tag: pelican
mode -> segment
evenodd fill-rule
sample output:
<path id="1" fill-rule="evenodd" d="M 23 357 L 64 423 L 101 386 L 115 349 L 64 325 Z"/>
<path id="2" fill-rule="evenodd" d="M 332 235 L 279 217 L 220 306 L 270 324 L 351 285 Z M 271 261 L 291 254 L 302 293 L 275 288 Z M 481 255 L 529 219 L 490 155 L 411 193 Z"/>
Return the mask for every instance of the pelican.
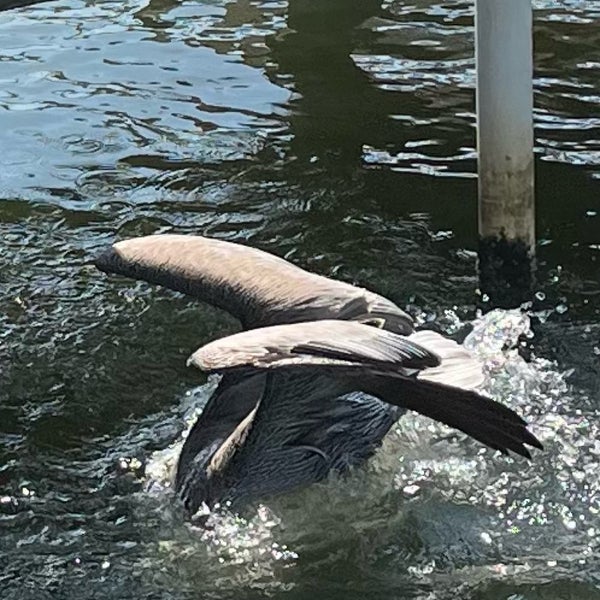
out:
<path id="1" fill-rule="evenodd" d="M 94 260 L 100 270 L 163 285 L 228 311 L 241 322 L 243 331 L 209 343 L 192 354 L 187 363 L 209 373 L 220 373 L 222 378 L 187 437 L 180 454 L 175 477 L 175 490 L 191 516 L 203 505 L 227 504 L 234 510 L 258 499 L 308 485 L 325 478 L 331 471 L 343 473 L 372 456 L 388 431 L 406 410 L 412 410 L 460 430 L 493 449 L 532 458 L 526 446 L 542 448 L 538 439 L 528 431 L 526 422 L 511 409 L 475 391 L 483 379 L 481 365 L 465 348 L 433 331 L 416 331 L 411 317 L 391 301 L 371 291 L 305 271 L 283 259 L 251 247 L 203 236 L 160 234 L 117 242 Z"/>

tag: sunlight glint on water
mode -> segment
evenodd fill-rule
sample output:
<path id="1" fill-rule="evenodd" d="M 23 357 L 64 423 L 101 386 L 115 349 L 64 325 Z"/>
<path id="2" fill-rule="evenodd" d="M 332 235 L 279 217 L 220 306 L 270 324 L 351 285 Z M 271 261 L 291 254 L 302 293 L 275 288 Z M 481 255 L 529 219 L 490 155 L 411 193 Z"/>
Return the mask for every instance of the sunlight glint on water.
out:
<path id="1" fill-rule="evenodd" d="M 392 531 L 385 534 L 386 543 L 392 545 L 394 522 L 410 519 L 410 535 L 419 539 L 420 552 L 406 556 L 402 569 L 408 580 L 456 578 L 447 568 L 469 569 L 478 566 L 478 579 L 504 579 L 516 574 L 530 582 L 541 583 L 552 578 L 552 570 L 568 569 L 574 562 L 593 573 L 600 548 L 600 483 L 594 475 L 599 467 L 597 412 L 573 416 L 574 391 L 556 365 L 538 356 L 527 362 L 519 355 L 519 345 L 533 337 L 526 312 L 495 310 L 476 320 L 464 344 L 485 362 L 487 392 L 524 415 L 547 448 L 542 452 L 535 452 L 532 463 L 518 457 L 506 458 L 426 418 L 410 414 L 402 419 L 370 466 L 343 479 L 335 478 L 298 493 L 299 499 L 281 498 L 262 505 L 246 520 L 218 511 L 213 515 L 208 532 L 194 527 L 194 546 L 203 547 L 212 560 L 227 564 L 248 564 L 250 573 L 271 569 L 272 561 L 302 561 L 302 546 L 287 545 L 287 538 L 318 538 L 323 528 L 330 532 L 336 522 L 353 522 L 353 527 L 362 527 L 365 535 L 377 535 L 377 531 L 391 523 Z M 164 502 L 171 502 L 168 473 L 182 442 L 177 442 L 164 451 L 154 453 L 146 466 L 146 476 L 150 489 L 164 496 Z M 392 490 L 399 496 L 387 509 L 398 511 L 361 523 L 367 506 L 375 512 Z M 204 402 L 215 383 L 194 392 L 195 401 Z M 431 512 L 442 509 L 451 517 L 440 517 L 437 523 L 430 522 Z M 318 505 L 321 514 L 315 524 L 308 517 Z M 173 543 L 172 552 L 192 552 L 191 547 L 179 548 Z M 448 548 L 440 554 L 440 544 Z M 538 540 L 546 539 L 544 549 Z"/>
<path id="2" fill-rule="evenodd" d="M 185 368 L 185 358 L 201 344 L 236 330 L 237 324 L 205 306 L 142 284 L 100 275 L 89 263 L 94 254 L 116 239 L 157 232 L 202 233 L 263 248 L 314 271 L 363 285 L 386 295 L 426 323 L 460 336 L 483 300 L 477 295 L 472 30 L 473 2 L 361 0 L 349 12 L 347 1 L 176 0 L 58 1 L 0 14 L 0 479 L 0 586 L 2 600 L 72 598 L 260 598 L 285 592 L 289 598 L 447 600 L 563 600 L 600 598 L 598 534 L 598 427 L 600 316 L 597 89 L 600 3 L 590 0 L 535 0 L 538 281 L 528 316 L 498 312 L 482 319 L 468 341 L 487 363 L 489 391 L 527 416 L 547 447 L 530 462 L 504 458 L 426 419 L 410 415 L 389 435 L 380 453 L 365 469 L 284 497 L 269 500 L 240 519 L 219 512 L 210 531 L 190 529 L 165 483 L 176 458 L 180 432 L 209 395 L 201 374 Z"/>

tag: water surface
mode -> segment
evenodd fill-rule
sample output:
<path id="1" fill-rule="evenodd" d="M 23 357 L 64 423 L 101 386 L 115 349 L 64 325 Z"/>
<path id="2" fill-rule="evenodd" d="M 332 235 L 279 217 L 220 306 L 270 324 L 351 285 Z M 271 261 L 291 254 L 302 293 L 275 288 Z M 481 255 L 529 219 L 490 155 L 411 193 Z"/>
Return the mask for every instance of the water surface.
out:
<path id="1" fill-rule="evenodd" d="M 493 312 L 481 318 L 475 263 L 476 240 L 472 2 L 293 1 L 58 1 L 0 14 L 0 586 L 3 598 L 255 598 L 272 595 L 289 597 L 526 600 L 600 597 L 600 499 L 598 421 L 600 338 L 600 121 L 597 115 L 600 59 L 599 1 L 535 1 L 538 284 L 527 313 Z M 309 269 L 370 287 L 452 334 L 477 318 L 467 343 L 486 360 L 489 392 L 525 414 L 547 447 L 530 462 L 502 457 L 421 417 L 409 416 L 391 433 L 377 459 L 356 474 L 265 503 L 241 520 L 222 515 L 208 534 L 190 529 L 162 483 L 171 445 L 210 392 L 201 374 L 185 369 L 185 358 L 202 343 L 237 328 L 234 319 L 175 294 L 96 272 L 89 260 L 115 239 L 161 231 L 200 233 L 259 246 Z"/>

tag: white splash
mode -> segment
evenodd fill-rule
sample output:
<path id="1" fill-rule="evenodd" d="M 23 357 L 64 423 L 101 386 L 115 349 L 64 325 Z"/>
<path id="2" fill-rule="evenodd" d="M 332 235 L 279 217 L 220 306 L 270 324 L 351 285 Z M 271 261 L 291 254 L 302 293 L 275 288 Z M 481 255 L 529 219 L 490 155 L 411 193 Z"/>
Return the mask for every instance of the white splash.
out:
<path id="1" fill-rule="evenodd" d="M 269 581 L 278 590 L 278 565 L 293 565 L 309 539 L 318 547 L 322 543 L 322 531 L 328 531 L 328 545 L 346 547 L 350 538 L 360 550 L 369 539 L 376 539 L 378 550 L 389 544 L 393 557 L 400 533 L 406 529 L 405 514 L 410 514 L 411 539 L 419 538 L 422 550 L 413 555 L 404 552 L 400 568 L 410 580 L 415 578 L 448 581 L 448 566 L 457 577 L 467 569 L 481 579 L 516 578 L 543 582 L 551 563 L 557 569 L 584 568 L 600 550 L 600 430 L 598 412 L 576 408 L 579 397 L 567 382 L 568 372 L 562 372 L 555 363 L 537 356 L 525 361 L 518 349 L 532 338 L 531 315 L 520 311 L 495 310 L 475 320 L 464 345 L 484 362 L 486 393 L 519 412 L 546 447 L 544 451 L 534 450 L 531 463 L 520 457 L 505 457 L 438 423 L 411 413 L 402 419 L 369 465 L 343 478 L 335 478 L 260 506 L 245 519 L 219 509 L 207 514 L 207 529 L 186 525 L 196 541 L 193 547 L 174 540 L 160 543 L 187 555 L 207 551 L 222 567 L 244 565 L 244 582 Z M 162 451 L 153 454 L 146 467 L 147 488 L 160 495 L 170 488 L 172 470 L 185 436 L 216 384 L 216 379 L 187 395 L 182 407 L 187 427 L 181 439 Z M 365 561 L 374 549 L 365 548 Z"/>

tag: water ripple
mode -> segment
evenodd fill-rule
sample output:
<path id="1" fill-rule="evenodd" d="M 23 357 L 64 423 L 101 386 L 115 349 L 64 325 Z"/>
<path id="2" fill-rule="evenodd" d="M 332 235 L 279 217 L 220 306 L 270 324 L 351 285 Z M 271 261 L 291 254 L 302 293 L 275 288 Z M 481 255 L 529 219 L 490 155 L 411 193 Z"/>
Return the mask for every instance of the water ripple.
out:
<path id="1" fill-rule="evenodd" d="M 207 234 L 268 249 L 312 270 L 371 287 L 406 307 L 419 321 L 462 337 L 484 299 L 477 293 L 474 161 L 473 3 L 436 0 L 361 2 L 350 12 L 343 0 L 315 3 L 275 1 L 65 0 L 0 13 L 0 240 L 0 585 L 4 598 L 205 598 L 325 595 L 329 598 L 401 597 L 413 599 L 595 597 L 599 589 L 598 427 L 600 308 L 597 180 L 598 176 L 598 3 L 587 0 L 535 0 L 535 19 L 539 237 L 537 286 L 526 313 L 495 312 L 477 318 L 467 343 L 486 360 L 489 391 L 527 416 L 547 447 L 531 462 L 500 457 L 457 434 L 414 415 L 402 420 L 369 467 L 271 502 L 239 518 L 219 512 L 209 532 L 188 527 L 166 484 L 183 431 L 210 392 L 201 375 L 185 368 L 185 357 L 202 343 L 237 329 L 237 323 L 217 311 L 145 284 L 99 275 L 90 264 L 94 254 L 117 238 L 167 231 Z"/>

